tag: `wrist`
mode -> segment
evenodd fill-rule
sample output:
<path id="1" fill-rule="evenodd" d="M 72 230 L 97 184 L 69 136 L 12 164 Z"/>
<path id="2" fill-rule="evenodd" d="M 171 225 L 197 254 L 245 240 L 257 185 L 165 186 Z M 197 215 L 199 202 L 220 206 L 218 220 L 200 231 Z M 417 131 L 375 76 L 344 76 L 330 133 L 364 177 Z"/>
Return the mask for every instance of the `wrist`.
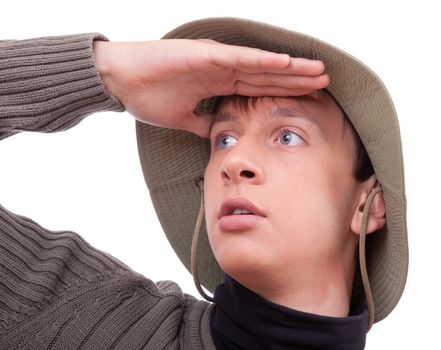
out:
<path id="1" fill-rule="evenodd" d="M 112 95 L 117 98 L 115 94 L 115 90 L 112 81 L 112 70 L 109 59 L 110 55 L 109 49 L 111 44 L 110 42 L 98 40 L 93 40 L 93 53 L 96 67 L 100 77 L 102 83 L 107 91 Z"/>

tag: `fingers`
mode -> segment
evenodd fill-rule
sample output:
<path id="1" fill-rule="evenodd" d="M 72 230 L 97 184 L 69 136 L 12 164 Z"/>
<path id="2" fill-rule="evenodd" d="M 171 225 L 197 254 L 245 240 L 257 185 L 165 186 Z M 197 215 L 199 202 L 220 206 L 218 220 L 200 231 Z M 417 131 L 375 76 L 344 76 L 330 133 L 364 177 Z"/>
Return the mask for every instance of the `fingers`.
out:
<path id="1" fill-rule="evenodd" d="M 261 86 L 251 85 L 244 82 L 238 81 L 235 86 L 235 94 L 249 96 L 275 96 L 280 97 L 297 96 L 301 96 L 309 94 L 317 90 L 310 88 L 286 88 L 275 86 Z"/>
<path id="2" fill-rule="evenodd" d="M 210 60 L 217 66 L 253 72 L 254 71 L 282 70 L 290 65 L 290 55 L 274 53 L 258 49 L 246 47 L 224 44 L 211 40 L 202 40 L 206 45 L 210 45 L 210 50 L 209 52 Z"/>
<path id="3" fill-rule="evenodd" d="M 293 74 L 303 75 L 308 76 L 315 76 L 322 75 L 325 70 L 325 66 L 323 62 L 319 60 L 315 60 L 304 58 L 296 58 L 290 57 L 290 63 L 288 67 L 287 66 L 287 71 L 289 71 Z"/>
<path id="4" fill-rule="evenodd" d="M 330 77 L 326 74 L 322 74 L 318 76 L 306 76 L 290 75 L 266 73 L 255 74 L 236 72 L 236 77 L 237 81 L 244 83 L 248 85 L 253 85 L 263 87 L 267 86 L 291 89 L 322 89 L 328 86 L 330 82 Z"/>
<path id="5" fill-rule="evenodd" d="M 215 65 L 234 69 L 248 73 L 263 72 L 285 74 L 296 74 L 310 76 L 315 76 L 323 74 L 325 68 L 322 61 L 303 58 L 293 58 L 286 54 L 274 53 L 259 49 L 237 46 L 221 44 L 213 41 L 203 41 L 206 45 L 211 45 L 210 59 Z"/>
<path id="6" fill-rule="evenodd" d="M 224 66 L 222 68 L 232 69 L 232 79 L 225 86 L 227 91 L 223 91 L 223 94 L 240 94 L 256 96 L 261 96 L 267 94 L 273 94 L 279 96 L 287 96 L 300 95 L 314 91 L 312 90 L 322 89 L 328 86 L 330 82 L 330 78 L 325 72 L 325 67 L 322 61 L 314 60 L 303 58 L 292 58 L 285 54 L 277 54 L 257 49 L 242 47 L 225 45 L 216 43 L 207 43 L 215 48 L 215 54 L 212 59 L 215 64 Z"/>

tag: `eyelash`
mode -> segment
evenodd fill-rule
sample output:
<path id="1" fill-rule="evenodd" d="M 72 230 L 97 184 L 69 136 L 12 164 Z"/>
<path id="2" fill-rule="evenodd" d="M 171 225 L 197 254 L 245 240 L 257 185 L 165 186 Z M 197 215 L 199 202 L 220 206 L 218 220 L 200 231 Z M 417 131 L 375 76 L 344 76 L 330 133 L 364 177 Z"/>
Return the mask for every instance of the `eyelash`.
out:
<path id="1" fill-rule="evenodd" d="M 305 143 L 305 140 L 300 136 L 298 132 L 288 129 L 284 129 L 283 131 L 282 129 L 277 138 L 277 140 L 280 140 L 280 138 L 283 134 L 288 133 L 295 134 L 298 138 L 299 139 L 301 144 Z"/>
<path id="2" fill-rule="evenodd" d="M 237 142 L 237 138 L 236 138 L 230 134 L 224 133 L 219 133 L 214 139 L 214 144 L 215 148 L 220 150 L 228 148 L 230 146 L 221 147 L 219 146 L 222 139 L 222 138 L 227 137 L 231 137 L 235 139 L 236 140 L 233 144 L 233 145 Z M 290 129 L 284 129 L 279 132 L 275 142 L 278 142 L 283 146 L 291 146 L 289 145 L 287 144 L 285 145 L 279 142 L 280 138 L 283 134 L 290 133 L 296 135 L 300 141 L 300 144 L 306 143 L 303 137 L 299 135 L 299 133 Z M 295 145 L 291 145 L 292 148 L 293 147 L 297 145 Z"/>
<path id="3" fill-rule="evenodd" d="M 214 140 L 215 141 L 214 144 L 216 149 L 224 149 L 227 147 L 223 147 L 223 148 L 219 146 L 221 141 L 223 137 L 231 137 L 235 138 L 232 135 L 224 133 L 220 133 L 222 134 L 217 135 Z M 237 143 L 237 138 L 236 141 Z"/>

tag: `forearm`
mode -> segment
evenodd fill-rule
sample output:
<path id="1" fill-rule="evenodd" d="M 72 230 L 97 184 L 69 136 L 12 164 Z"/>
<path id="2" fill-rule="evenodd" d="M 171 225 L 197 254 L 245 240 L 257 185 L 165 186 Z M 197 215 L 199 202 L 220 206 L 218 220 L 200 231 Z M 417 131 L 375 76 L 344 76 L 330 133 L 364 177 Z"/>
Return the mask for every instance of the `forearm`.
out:
<path id="1" fill-rule="evenodd" d="M 96 67 L 92 47 L 93 40 L 106 40 L 103 36 L 96 34 L 82 34 L 76 35 L 44 38 L 18 41 L 12 41 L 0 42 L 0 139 L 22 131 L 56 132 L 68 129 L 77 124 L 86 116 L 94 112 L 103 111 L 123 111 L 124 107 L 105 90 Z"/>

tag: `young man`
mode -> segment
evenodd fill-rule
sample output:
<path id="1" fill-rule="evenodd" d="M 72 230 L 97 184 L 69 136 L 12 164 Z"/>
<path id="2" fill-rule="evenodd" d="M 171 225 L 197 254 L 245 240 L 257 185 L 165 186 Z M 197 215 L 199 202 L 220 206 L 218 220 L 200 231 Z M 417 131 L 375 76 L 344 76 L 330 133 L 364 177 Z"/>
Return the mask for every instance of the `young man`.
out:
<path id="1" fill-rule="evenodd" d="M 196 113 L 211 115 L 210 144 L 185 133 L 155 128 L 138 122 L 137 129 L 141 163 L 156 211 L 169 240 L 183 263 L 192 272 L 196 282 L 215 292 L 214 300 L 199 287 L 202 295 L 215 302 L 211 326 L 215 345 L 220 348 L 244 349 L 315 348 L 360 349 L 364 347 L 366 331 L 392 311 L 401 296 L 406 281 L 408 260 L 403 169 L 400 135 L 394 107 L 384 86 L 375 74 L 353 57 L 317 39 L 259 23 L 235 19 L 208 19 L 187 24 L 172 31 L 165 38 L 208 38 L 225 43 L 271 50 L 299 57 L 322 60 L 332 80 L 326 91 L 316 91 L 303 97 L 285 98 L 263 98 L 250 101 L 237 98 L 215 98 L 203 101 L 197 106 Z M 208 237 L 202 234 L 198 249 L 199 231 L 204 213 Z M 278 75 L 268 75 L 265 81 L 270 81 Z"/>
<path id="2" fill-rule="evenodd" d="M 353 306 L 349 311 L 349 296 L 356 263 L 352 258 L 359 226 L 371 232 L 385 223 L 382 197 L 374 193 L 372 206 L 366 196 L 377 179 L 372 176 L 360 183 L 352 178 L 353 152 L 356 141 L 353 132 L 344 127 L 342 113 L 329 94 L 314 91 L 328 86 L 329 80 L 320 62 L 222 45 L 209 41 L 166 41 L 134 44 L 95 42 L 92 57 L 92 39 L 103 39 L 92 35 L 1 43 L 1 72 L 0 137 L 6 137 L 23 130 L 51 132 L 69 128 L 93 111 L 127 109 L 141 121 L 169 128 L 186 130 L 205 138 L 211 134 L 211 158 L 205 177 L 207 223 L 214 254 L 229 275 L 216 291 L 216 304 L 209 304 L 184 295 L 174 283 L 154 284 L 111 257 L 91 247 L 73 232 L 50 232 L 29 219 L 0 208 L 0 293 L 0 348 L 58 349 L 153 349 L 308 348 L 362 348 L 367 327 L 367 312 L 358 285 L 354 286 Z M 188 132 L 148 126 L 139 122 L 138 133 L 141 160 L 156 208 L 169 239 L 187 267 L 190 263 L 190 245 L 193 227 L 198 234 L 202 216 L 195 223 L 201 197 L 202 180 L 210 150 L 209 142 Z M 403 189 L 390 187 L 389 179 L 402 171 L 400 165 L 388 171 L 366 140 L 373 134 L 366 132 L 362 138 L 371 154 L 378 180 L 382 184 L 386 208 L 387 228 L 378 244 L 379 267 L 384 268 L 382 261 L 398 252 L 405 257 L 401 264 L 393 263 L 400 276 L 394 288 L 387 287 L 384 299 L 378 298 L 376 274 L 372 273 L 376 320 L 385 317 L 395 305 L 402 291 L 407 260 L 405 245 L 393 250 L 388 242 L 405 243 L 405 231 L 398 232 L 396 217 L 403 220 L 405 202 L 394 202 L 387 191 Z M 222 41 L 223 32 L 232 39 L 245 37 L 266 28 L 272 33 L 288 35 L 294 46 L 297 35 L 261 25 L 233 20 L 210 20 L 187 25 L 170 35 L 175 37 L 204 35 Z M 209 249 L 196 247 L 197 234 L 193 251 L 193 270 L 198 267 L 202 283 L 212 289 L 221 283 L 222 276 Z M 296 99 L 258 99 L 255 108 L 235 109 L 235 102 L 205 100 L 198 106 L 199 116 L 192 112 L 197 102 L 208 97 L 236 94 L 258 96 L 307 96 Z M 338 87 L 329 90 L 356 124 L 355 110 L 339 93 Z M 360 221 L 361 206 L 371 209 L 367 226 Z M 299 197 L 286 207 L 277 202 L 277 196 L 291 202 L 292 196 Z M 332 271 L 334 278 L 318 279 L 320 269 L 324 274 Z M 381 151 L 392 153 L 397 150 L 396 137 L 391 148 Z M 306 290 L 311 291 L 311 298 L 305 304 Z M 310 49 L 315 51 L 317 42 L 310 40 Z M 336 164 L 329 164 L 329 156 L 334 154 Z M 102 88 L 100 76 L 111 96 Z M 343 263 L 335 258 L 342 251 Z M 351 229 L 343 229 L 349 218 Z M 202 236 L 200 244 L 207 244 L 206 236 Z M 303 184 L 299 188 L 291 177 Z M 311 57 L 299 51 L 299 57 Z M 359 262 L 363 272 L 363 255 Z"/>

